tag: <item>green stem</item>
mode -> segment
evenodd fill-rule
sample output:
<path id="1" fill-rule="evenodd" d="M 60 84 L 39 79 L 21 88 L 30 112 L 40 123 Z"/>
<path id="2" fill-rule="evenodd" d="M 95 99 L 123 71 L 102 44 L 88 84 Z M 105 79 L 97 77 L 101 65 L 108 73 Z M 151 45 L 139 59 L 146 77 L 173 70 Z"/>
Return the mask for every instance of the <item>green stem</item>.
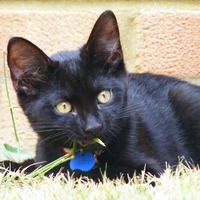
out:
<path id="1" fill-rule="evenodd" d="M 73 147 L 71 152 L 61 157 L 46 165 L 40 168 L 38 168 L 34 171 L 27 176 L 34 177 L 39 175 L 43 175 L 52 169 L 63 163 L 68 161 L 74 158 L 75 157 L 76 149 L 77 141 L 74 140 L 73 143 Z"/>
<path id="2" fill-rule="evenodd" d="M 17 129 L 15 123 L 14 115 L 13 113 L 13 109 L 10 98 L 9 92 L 7 79 L 6 68 L 6 55 L 7 55 L 4 51 L 3 56 L 3 62 L 4 74 L 4 78 L 6 90 L 7 97 L 9 106 L 10 113 L 12 121 L 14 132 L 14 136 L 15 134 L 16 141 L 18 145 L 18 149 L 19 161 L 20 159 L 20 141 L 18 136 Z"/>
<path id="3" fill-rule="evenodd" d="M 76 150 L 77 142 L 75 139 L 73 142 L 73 146 L 71 154 L 72 154 L 73 157 L 72 160 L 75 156 Z"/>
<path id="4" fill-rule="evenodd" d="M 33 177 L 40 175 L 43 175 L 52 169 L 61 164 L 72 159 L 72 157 L 71 153 L 68 154 L 63 156 L 44 166 L 36 169 L 36 170 L 29 174 L 28 176 Z"/>

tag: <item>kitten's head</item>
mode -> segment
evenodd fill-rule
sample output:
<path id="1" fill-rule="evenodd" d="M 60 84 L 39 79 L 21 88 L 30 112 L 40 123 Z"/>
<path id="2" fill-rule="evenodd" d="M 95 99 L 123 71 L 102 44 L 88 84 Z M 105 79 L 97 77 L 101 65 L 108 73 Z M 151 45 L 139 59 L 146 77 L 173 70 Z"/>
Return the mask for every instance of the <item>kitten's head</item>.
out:
<path id="1" fill-rule="evenodd" d="M 123 60 L 123 55 L 120 42 L 118 26 L 114 14 L 110 11 L 105 11 L 99 18 L 95 24 L 87 43 L 79 50 L 71 52 L 67 51 L 58 53 L 50 58 L 40 49 L 30 42 L 22 38 L 13 38 L 9 41 L 8 48 L 8 63 L 14 88 L 16 90 L 19 102 L 30 122 L 32 127 L 39 135 L 42 141 L 54 144 L 59 147 L 71 148 L 73 140 L 77 140 L 80 148 L 90 151 L 95 151 L 103 148 L 92 140 L 96 137 L 99 138 L 107 145 L 118 137 L 121 129 L 121 120 L 120 112 L 123 108 L 126 102 L 126 73 Z"/>

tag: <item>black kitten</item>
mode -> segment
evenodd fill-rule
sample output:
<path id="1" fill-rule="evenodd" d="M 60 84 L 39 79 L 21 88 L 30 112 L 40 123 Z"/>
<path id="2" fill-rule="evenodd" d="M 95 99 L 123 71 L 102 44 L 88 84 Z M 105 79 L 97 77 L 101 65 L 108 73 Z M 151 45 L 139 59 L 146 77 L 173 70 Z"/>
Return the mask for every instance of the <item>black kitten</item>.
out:
<path id="1" fill-rule="evenodd" d="M 196 164 L 200 164 L 200 88 L 177 79 L 159 75 L 145 74 L 128 74 L 125 69 L 122 50 L 119 37 L 119 31 L 115 15 L 110 11 L 106 11 L 99 18 L 95 24 L 87 43 L 77 51 L 66 51 L 57 53 L 50 58 L 41 50 L 30 42 L 22 38 L 15 37 L 10 40 L 8 46 L 8 63 L 14 87 L 16 91 L 20 105 L 28 118 L 32 127 L 39 136 L 36 155 L 34 162 L 46 161 L 44 165 L 64 155 L 65 148 L 71 148 L 74 140 L 78 142 L 78 148 L 82 150 L 83 157 L 86 152 L 92 155 L 97 154 L 98 165 L 85 172 L 78 169 L 73 170 L 68 161 L 62 165 L 64 172 L 75 172 L 75 176 L 85 175 L 96 180 L 101 178 L 100 169 L 104 170 L 107 164 L 107 176 L 112 179 L 118 177 L 122 174 L 132 176 L 136 170 L 139 174 L 146 166 L 146 171 L 156 175 L 163 172 L 167 163 L 175 167 L 182 156 Z M 92 138 L 99 138 L 105 143 L 106 148 L 94 142 Z M 48 173 L 57 173 L 62 166 L 58 166 Z M 14 168 L 21 165 L 14 164 Z"/>

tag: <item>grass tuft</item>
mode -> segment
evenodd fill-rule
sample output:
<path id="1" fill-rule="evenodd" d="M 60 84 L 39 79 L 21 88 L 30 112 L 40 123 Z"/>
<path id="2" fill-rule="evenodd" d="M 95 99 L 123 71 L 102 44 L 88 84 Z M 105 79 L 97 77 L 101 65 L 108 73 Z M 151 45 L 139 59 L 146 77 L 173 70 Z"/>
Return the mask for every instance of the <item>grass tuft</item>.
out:
<path id="1" fill-rule="evenodd" d="M 55 177 L 50 176 L 50 177 L 39 176 L 33 177 L 17 172 L 8 172 L 8 174 L 0 174 L 0 199 L 8 200 L 9 199 L 17 199 L 28 200 L 37 199 L 48 200 L 67 199 L 74 200 L 72 199 L 91 200 L 95 199 L 108 200 L 106 199 L 113 200 L 136 199 L 148 200 L 153 199 L 172 200 L 178 200 L 182 199 L 195 200 L 199 199 L 200 191 L 200 170 L 197 168 L 189 169 L 181 163 L 175 172 L 172 172 L 170 168 L 167 168 L 160 178 L 149 175 L 145 180 L 140 176 L 134 176 L 134 178 L 130 180 L 128 184 L 125 184 L 123 178 L 112 181 L 106 178 L 103 183 L 96 184 L 91 180 L 82 178 L 76 179 L 70 176 L 66 176 L 62 173 Z"/>

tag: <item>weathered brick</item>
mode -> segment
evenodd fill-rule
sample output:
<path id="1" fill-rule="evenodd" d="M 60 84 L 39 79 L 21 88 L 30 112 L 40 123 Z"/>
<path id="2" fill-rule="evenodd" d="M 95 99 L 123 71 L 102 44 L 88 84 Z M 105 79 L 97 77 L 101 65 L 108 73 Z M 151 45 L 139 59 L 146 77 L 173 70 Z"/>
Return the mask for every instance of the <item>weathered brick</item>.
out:
<path id="1" fill-rule="evenodd" d="M 1 35 L 0 46 L 0 52 L 6 52 L 7 44 L 9 39 L 14 36 L 18 36 L 23 37 L 31 41 L 41 48 L 46 54 L 50 56 L 58 51 L 65 50 L 75 50 L 86 42 L 92 27 L 99 14 L 95 13 L 87 12 L 42 12 L 18 11 L 0 11 L 0 31 Z M 0 60 L 2 60 L 2 53 L 0 56 Z M 0 75 L 2 72 L 2 68 L 0 68 Z"/>
<path id="2" fill-rule="evenodd" d="M 186 76 L 195 77 L 200 75 L 200 61 L 199 57 L 200 53 L 200 12 L 180 11 L 166 11 L 150 10 L 148 11 L 142 11 L 139 13 L 138 20 L 137 38 L 136 41 L 137 45 L 136 54 L 136 67 L 139 72 L 150 72 L 159 74 L 163 74 L 175 76 Z"/>

